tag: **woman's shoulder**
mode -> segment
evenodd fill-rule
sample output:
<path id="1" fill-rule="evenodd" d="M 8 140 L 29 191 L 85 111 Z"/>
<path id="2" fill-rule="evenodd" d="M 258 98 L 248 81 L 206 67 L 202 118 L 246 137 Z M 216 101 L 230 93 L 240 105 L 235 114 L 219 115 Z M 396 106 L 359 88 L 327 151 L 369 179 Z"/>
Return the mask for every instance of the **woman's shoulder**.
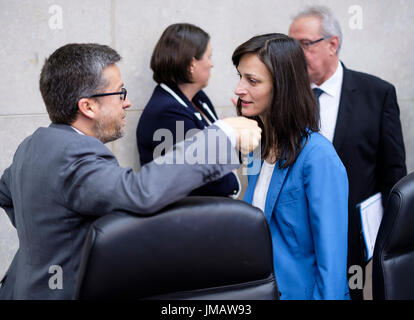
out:
<path id="1" fill-rule="evenodd" d="M 321 134 L 317 132 L 312 132 L 308 137 L 307 141 L 300 155 L 297 160 L 300 164 L 300 166 L 309 172 L 314 172 L 314 170 L 321 170 L 325 171 L 333 170 L 346 179 L 346 170 L 333 145 L 330 141 Z"/>
<path id="2" fill-rule="evenodd" d="M 152 94 L 146 106 L 147 107 L 149 106 L 160 107 L 179 104 L 177 100 L 169 93 L 163 89 L 160 85 L 157 85 L 154 89 Z"/>
<path id="3" fill-rule="evenodd" d="M 184 107 L 169 93 L 163 89 L 159 84 L 154 89 L 154 90 L 149 100 L 144 108 L 142 116 L 147 116 L 154 115 L 158 116 L 165 113 L 169 112 L 176 113 L 180 114 Z"/>
<path id="4" fill-rule="evenodd" d="M 304 145 L 302 153 L 306 154 L 309 156 L 316 157 L 332 155 L 337 156 L 337 154 L 332 143 L 325 137 L 321 133 L 317 132 L 311 132 L 308 137 L 304 139 Z"/>

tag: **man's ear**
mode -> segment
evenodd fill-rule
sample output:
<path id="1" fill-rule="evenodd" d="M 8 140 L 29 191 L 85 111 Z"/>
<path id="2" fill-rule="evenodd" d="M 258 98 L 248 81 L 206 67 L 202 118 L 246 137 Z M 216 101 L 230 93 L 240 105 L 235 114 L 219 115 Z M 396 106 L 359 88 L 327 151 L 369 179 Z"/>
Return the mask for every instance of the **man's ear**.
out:
<path id="1" fill-rule="evenodd" d="M 80 113 L 89 119 L 93 119 L 96 117 L 96 113 L 99 107 L 97 103 L 94 99 L 86 98 L 81 98 L 78 102 L 78 108 Z"/>
<path id="2" fill-rule="evenodd" d="M 329 40 L 329 46 L 331 55 L 336 54 L 338 54 L 339 43 L 339 39 L 338 36 L 332 36 Z"/>

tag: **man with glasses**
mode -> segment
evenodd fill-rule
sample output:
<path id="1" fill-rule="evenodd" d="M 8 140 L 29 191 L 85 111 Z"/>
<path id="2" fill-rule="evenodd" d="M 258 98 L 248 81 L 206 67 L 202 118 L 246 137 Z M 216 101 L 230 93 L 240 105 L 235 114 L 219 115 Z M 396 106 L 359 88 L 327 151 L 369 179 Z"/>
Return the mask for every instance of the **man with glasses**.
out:
<path id="1" fill-rule="evenodd" d="M 261 136 L 261 131 L 256 122 L 242 117 L 223 119 L 196 135 L 192 140 L 180 142 L 174 150 L 175 157 L 185 159 L 186 150 L 203 149 L 210 160 L 204 164 L 159 164 L 152 162 L 142 167 L 139 173 L 120 167 L 113 154 L 103 144 L 118 139 L 123 135 L 126 111 L 131 105 L 117 64 L 121 58 L 116 51 L 107 46 L 95 44 L 69 44 L 58 49 L 45 61 L 40 78 L 40 90 L 52 123 L 48 128 L 40 128 L 22 142 L 15 154 L 12 165 L 4 171 L 0 181 L 0 207 L 4 209 L 17 230 L 19 241 L 19 248 L 2 282 L 0 290 L 0 299 L 72 299 L 74 296 L 82 246 L 90 224 L 100 216 L 119 211 L 148 215 L 184 197 L 192 190 L 206 183 L 220 178 L 240 165 L 235 145 L 246 154 L 257 147 Z M 228 141 L 227 148 L 223 149 L 221 144 L 211 164 L 212 157 L 204 147 L 209 145 L 207 130 L 213 130 L 219 141 Z"/>
<path id="2" fill-rule="evenodd" d="M 320 107 L 321 133 L 332 142 L 347 171 L 349 180 L 348 267 L 359 265 L 364 269 L 366 263 L 364 257 L 364 245 L 361 239 L 360 217 L 356 205 L 381 191 L 384 206 L 392 186 L 406 174 L 405 152 L 395 88 L 390 84 L 374 76 L 347 69 L 339 59 L 342 37 L 340 25 L 327 7 L 309 7 L 295 17 L 289 29 L 289 35 L 299 41 L 306 57 L 311 84 Z M 353 288 L 350 292 L 352 299 L 363 299 L 363 290 Z"/>

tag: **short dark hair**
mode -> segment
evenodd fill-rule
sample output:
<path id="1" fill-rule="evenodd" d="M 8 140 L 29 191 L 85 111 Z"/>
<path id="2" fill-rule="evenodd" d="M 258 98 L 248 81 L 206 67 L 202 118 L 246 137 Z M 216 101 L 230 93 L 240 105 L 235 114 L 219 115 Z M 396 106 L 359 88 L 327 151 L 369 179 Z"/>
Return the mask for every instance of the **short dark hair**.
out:
<path id="1" fill-rule="evenodd" d="M 158 83 L 164 83 L 168 85 L 176 85 L 184 83 L 193 83 L 189 69 L 192 58 L 199 60 L 201 59 L 207 48 L 210 37 L 204 30 L 194 25 L 186 23 L 179 23 L 168 26 L 159 39 L 154 49 L 151 59 L 150 66 L 153 71 L 153 79 Z"/>
<path id="2" fill-rule="evenodd" d="M 273 94 L 270 107 L 263 117 L 263 123 L 258 116 L 254 117 L 259 123 L 262 128 L 263 135 L 262 140 L 262 157 L 266 158 L 272 150 L 275 152 L 280 168 L 285 168 L 293 164 L 303 147 L 303 138 L 307 139 L 311 132 L 319 132 L 319 113 L 318 106 L 310 85 L 304 53 L 299 43 L 294 39 L 282 34 L 274 33 L 254 37 L 237 47 L 232 57 L 233 64 L 237 67 L 242 56 L 249 53 L 255 53 L 268 69 L 272 77 L 273 85 Z M 239 98 L 237 106 L 238 115 L 241 115 L 241 103 Z"/>
<path id="3" fill-rule="evenodd" d="M 76 120 L 79 99 L 90 96 L 105 88 L 107 85 L 102 77 L 102 73 L 105 68 L 116 63 L 121 60 L 120 55 L 113 49 L 106 45 L 92 44 L 68 44 L 56 50 L 45 62 L 41 72 L 39 84 L 41 93 L 48 113 L 50 118 L 53 123 L 71 124 Z"/>

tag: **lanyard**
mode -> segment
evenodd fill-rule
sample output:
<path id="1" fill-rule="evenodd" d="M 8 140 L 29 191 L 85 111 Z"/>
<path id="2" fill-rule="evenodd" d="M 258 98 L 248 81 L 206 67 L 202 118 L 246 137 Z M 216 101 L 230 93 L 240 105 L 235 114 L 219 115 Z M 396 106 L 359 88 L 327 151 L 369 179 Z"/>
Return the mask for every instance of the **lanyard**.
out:
<path id="1" fill-rule="evenodd" d="M 167 84 L 162 83 L 159 85 L 172 96 L 182 105 L 187 108 L 188 108 L 187 104 L 170 88 L 166 85 Z M 218 120 L 208 106 L 207 103 L 203 102 L 202 105 L 202 106 L 209 114 L 214 121 L 216 121 Z M 201 117 L 200 113 L 196 112 L 198 113 L 194 113 L 200 121 L 202 121 L 202 117 Z M 204 119 L 208 122 L 207 123 L 211 124 L 211 123 L 208 119 Z"/>
<path id="2" fill-rule="evenodd" d="M 213 120 L 216 121 L 218 120 L 208 106 L 207 103 L 203 102 L 202 104 L 203 108 L 207 111 Z"/>
<path id="3" fill-rule="evenodd" d="M 166 91 L 170 94 L 182 105 L 187 108 L 188 108 L 188 107 L 184 101 L 170 88 L 166 85 L 162 83 L 159 85 Z"/>

